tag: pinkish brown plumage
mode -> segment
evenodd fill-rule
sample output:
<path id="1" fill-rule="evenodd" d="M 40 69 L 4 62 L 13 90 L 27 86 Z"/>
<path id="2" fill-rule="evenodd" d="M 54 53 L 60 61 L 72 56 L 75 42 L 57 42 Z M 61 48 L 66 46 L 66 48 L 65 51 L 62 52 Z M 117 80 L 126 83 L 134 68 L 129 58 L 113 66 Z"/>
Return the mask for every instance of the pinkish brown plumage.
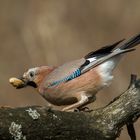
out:
<path id="1" fill-rule="evenodd" d="M 55 67 L 43 66 L 29 69 L 28 71 L 24 73 L 23 77 L 21 78 L 22 82 L 21 81 L 22 85 L 18 84 L 17 88 L 22 88 L 28 85 L 37 88 L 38 92 L 49 102 L 52 104 L 59 106 L 68 105 L 62 110 L 65 111 L 70 111 L 76 108 L 81 108 L 81 107 L 94 101 L 96 93 L 101 89 L 110 84 L 113 77 L 112 73 L 114 69 L 123 55 L 126 53 L 134 50 L 133 47 L 139 44 L 140 44 L 140 34 L 137 35 L 126 42 L 124 43 L 122 42 L 123 40 L 117 42 L 111 45 L 107 46 L 104 47 L 96 51 L 90 53 L 83 58 L 66 63 L 58 67 Z M 13 80 L 10 84 L 14 84 Z"/>

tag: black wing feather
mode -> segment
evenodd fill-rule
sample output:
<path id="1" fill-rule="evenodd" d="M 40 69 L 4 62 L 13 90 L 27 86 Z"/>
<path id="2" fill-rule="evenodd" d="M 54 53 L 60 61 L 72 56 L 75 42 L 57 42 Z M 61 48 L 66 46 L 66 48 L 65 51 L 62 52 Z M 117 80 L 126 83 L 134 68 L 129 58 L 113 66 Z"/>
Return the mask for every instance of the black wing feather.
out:
<path id="1" fill-rule="evenodd" d="M 102 47 L 102 48 L 95 51 L 93 51 L 86 55 L 84 58 L 87 59 L 94 57 L 96 57 L 104 55 L 111 53 L 111 52 L 117 45 L 123 41 L 125 40 L 123 39 L 121 40 L 114 43 L 114 44 Z"/>

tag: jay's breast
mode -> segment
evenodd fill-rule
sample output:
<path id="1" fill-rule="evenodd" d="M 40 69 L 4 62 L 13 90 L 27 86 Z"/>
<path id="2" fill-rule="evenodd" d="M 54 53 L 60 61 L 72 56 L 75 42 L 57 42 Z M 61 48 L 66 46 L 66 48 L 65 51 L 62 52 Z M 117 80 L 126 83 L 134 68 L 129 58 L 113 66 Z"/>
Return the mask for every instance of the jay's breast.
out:
<path id="1" fill-rule="evenodd" d="M 46 90 L 40 91 L 42 96 L 48 101 L 53 104 L 56 105 L 66 105 L 76 103 L 80 95 L 80 93 L 83 93 L 83 91 L 89 95 L 90 92 L 91 96 L 94 95 L 101 89 L 102 85 L 102 81 L 100 76 L 96 70 L 97 69 L 93 69 L 89 71 L 74 79 L 56 86 L 50 87 L 52 88 L 47 88 Z"/>

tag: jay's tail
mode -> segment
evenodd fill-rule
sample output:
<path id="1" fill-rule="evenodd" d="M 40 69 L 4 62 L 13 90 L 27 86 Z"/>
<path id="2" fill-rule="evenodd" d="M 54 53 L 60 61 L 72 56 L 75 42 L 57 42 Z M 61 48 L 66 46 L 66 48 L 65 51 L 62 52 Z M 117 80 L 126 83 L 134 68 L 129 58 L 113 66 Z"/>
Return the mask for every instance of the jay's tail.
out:
<path id="1" fill-rule="evenodd" d="M 119 48 L 123 50 L 125 49 L 129 49 L 135 47 L 136 45 L 140 44 L 140 34 L 137 35 L 130 39 L 125 43 L 120 46 Z"/>
<path id="2" fill-rule="evenodd" d="M 111 59 L 112 58 L 116 58 L 114 57 L 118 58 L 115 56 L 120 56 L 121 58 L 121 54 L 122 54 L 135 50 L 133 47 L 134 47 L 139 44 L 140 44 L 140 34 L 139 34 L 135 36 L 127 41 L 128 42 L 123 43 L 123 40 L 119 40 L 121 41 L 115 43 L 112 45 L 106 46 L 100 49 L 93 52 L 91 52 L 85 56 L 86 62 L 83 66 L 82 64 L 82 73 L 83 73 L 95 67 L 100 64 L 105 62 Z"/>
<path id="3" fill-rule="evenodd" d="M 139 44 L 140 44 L 140 34 L 137 35 L 131 38 L 127 41 L 124 43 L 123 42 L 117 45 L 117 48 L 113 49 L 111 53 L 100 60 L 98 61 L 96 65 L 97 65 L 109 59 L 119 55 L 121 56 L 121 54 L 122 54 L 133 51 L 136 49 L 132 47 L 134 47 Z"/>

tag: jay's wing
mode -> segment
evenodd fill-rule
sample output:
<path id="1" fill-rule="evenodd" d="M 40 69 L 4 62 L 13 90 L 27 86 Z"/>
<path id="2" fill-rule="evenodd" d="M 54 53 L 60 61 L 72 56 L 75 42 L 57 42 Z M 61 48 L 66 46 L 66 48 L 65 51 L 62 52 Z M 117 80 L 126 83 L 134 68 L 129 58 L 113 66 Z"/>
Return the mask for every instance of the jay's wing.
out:
<path id="1" fill-rule="evenodd" d="M 79 67 L 85 63 L 86 61 L 86 59 L 84 58 L 77 60 L 66 63 L 58 67 L 54 70 L 47 76 L 45 81 L 45 85 L 50 87 L 53 86 L 57 85 L 63 82 L 65 82 L 69 80 L 73 79 L 79 76 L 80 76 L 81 73 L 80 72 Z"/>
<path id="2" fill-rule="evenodd" d="M 140 44 L 140 34 L 139 34 L 135 36 L 127 41 L 127 42 L 120 44 L 123 40 L 121 40 L 109 46 L 106 46 L 96 51 L 90 53 L 85 56 L 84 58 L 67 63 L 57 68 L 49 74 L 49 75 L 45 80 L 45 85 L 48 87 L 55 86 L 63 82 L 66 82 L 75 78 L 79 76 L 93 68 L 102 63 L 113 57 L 114 57 L 123 53 L 129 52 L 134 50 L 136 50 L 132 48 L 139 44 Z M 116 48 L 114 47 L 119 46 Z"/>
<path id="3" fill-rule="evenodd" d="M 122 39 L 121 41 L 117 42 L 112 45 L 108 46 L 106 46 L 94 52 L 92 52 L 86 55 L 84 58 L 73 61 L 66 63 L 61 66 L 58 67 L 47 76 L 45 80 L 45 85 L 48 87 L 50 87 L 58 85 L 63 82 L 66 82 L 75 78 L 86 72 L 92 68 L 96 66 L 96 64 L 100 62 L 102 60 L 101 58 L 106 56 L 111 53 L 112 49 L 114 49 L 119 43 L 123 41 Z"/>

